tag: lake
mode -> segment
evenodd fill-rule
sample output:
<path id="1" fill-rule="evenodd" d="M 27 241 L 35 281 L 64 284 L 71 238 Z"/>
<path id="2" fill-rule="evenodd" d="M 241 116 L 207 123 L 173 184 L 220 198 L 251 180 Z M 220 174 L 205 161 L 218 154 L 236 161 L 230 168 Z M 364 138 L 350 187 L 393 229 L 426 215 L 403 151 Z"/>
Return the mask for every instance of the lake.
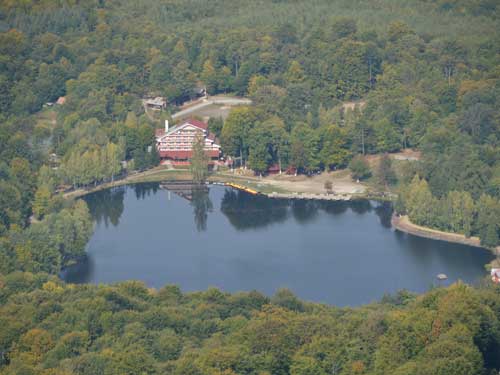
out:
<path id="1" fill-rule="evenodd" d="M 89 194 L 85 198 L 95 222 L 95 231 L 87 247 L 88 256 L 86 260 L 63 271 L 62 276 L 67 282 L 82 283 L 111 283 L 131 279 L 142 280 L 149 286 L 158 288 L 166 284 L 177 284 L 184 292 L 204 290 L 212 286 L 228 292 L 256 290 L 270 296 L 279 288 L 286 287 L 305 300 L 344 306 L 353 306 L 371 302 L 403 289 L 422 293 L 437 284 L 436 275 L 444 272 L 449 277 L 445 285 L 460 279 L 472 284 L 487 275 L 483 265 L 493 260 L 493 254 L 483 249 L 416 237 L 393 230 L 390 223 L 392 211 L 390 204 L 364 200 L 349 202 L 292 201 L 271 199 L 261 196 L 254 196 L 222 186 L 210 186 L 208 191 L 187 191 L 175 193 L 161 188 L 158 182 L 121 187 Z"/>

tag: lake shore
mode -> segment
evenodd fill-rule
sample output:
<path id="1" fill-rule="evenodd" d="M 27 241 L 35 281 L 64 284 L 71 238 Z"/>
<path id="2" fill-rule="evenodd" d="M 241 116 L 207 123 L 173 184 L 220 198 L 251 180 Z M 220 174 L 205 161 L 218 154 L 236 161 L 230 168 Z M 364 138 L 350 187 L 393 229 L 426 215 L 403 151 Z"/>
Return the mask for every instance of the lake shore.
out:
<path id="1" fill-rule="evenodd" d="M 236 170 L 234 171 L 219 171 L 209 175 L 208 182 L 227 183 L 235 183 L 256 191 L 270 198 L 289 199 L 340 200 L 370 199 L 383 200 L 394 198 L 388 193 L 371 192 L 362 184 L 352 181 L 349 174 L 344 171 L 325 173 L 311 177 L 299 175 L 300 176 L 276 175 L 261 177 L 249 175 L 249 170 Z M 65 198 L 77 198 L 101 190 L 129 184 L 148 182 L 175 181 L 187 181 L 191 179 L 191 172 L 187 169 L 170 169 L 160 166 L 143 172 L 135 173 L 111 182 L 107 182 L 94 186 L 72 190 L 64 193 Z M 332 191 L 327 192 L 324 187 L 324 182 L 330 180 L 333 186 Z"/>
<path id="2" fill-rule="evenodd" d="M 190 172 L 187 170 L 169 170 L 162 168 L 155 168 L 144 171 L 128 175 L 124 178 L 118 179 L 109 182 L 101 183 L 95 186 L 91 185 L 85 188 L 79 188 L 65 192 L 63 196 L 68 199 L 74 199 L 99 191 L 125 185 L 150 182 L 160 182 L 166 180 L 171 180 L 188 181 L 192 179 Z"/>
<path id="3" fill-rule="evenodd" d="M 421 237 L 422 237 L 449 242 L 462 244 L 480 248 L 489 250 L 494 254 L 500 254 L 500 248 L 494 249 L 490 249 L 482 246 L 478 237 L 466 237 L 465 235 L 454 233 L 441 231 L 434 229 L 417 225 L 411 222 L 407 216 L 399 216 L 394 214 L 391 219 L 391 223 L 394 228 L 399 231 Z M 500 266 L 497 259 L 486 266 L 488 267 L 493 267 Z"/>
<path id="4" fill-rule="evenodd" d="M 211 183 L 236 183 L 257 191 L 261 194 L 274 199 L 328 200 L 333 201 L 345 201 L 361 199 L 386 200 L 394 199 L 393 194 L 381 192 L 375 193 L 366 191 L 360 192 L 324 193 L 314 190 L 307 192 L 308 186 L 302 186 L 299 191 L 288 190 L 294 183 L 293 178 L 288 178 L 284 184 L 280 183 L 280 177 L 268 178 L 262 178 L 247 176 L 242 176 L 227 172 L 212 174 L 207 181 Z M 188 181 L 192 179 L 190 171 L 186 169 L 177 169 L 173 170 L 159 167 L 129 175 L 124 178 L 92 187 L 77 189 L 64 194 L 65 198 L 74 199 L 98 191 L 125 185 L 149 182 L 174 181 Z M 482 248 L 479 237 L 466 237 L 460 234 L 445 232 L 430 228 L 417 225 L 411 222 L 407 216 L 392 215 L 391 224 L 396 230 L 417 236 L 454 243 L 458 243 L 475 247 Z M 500 267 L 500 262 L 495 260 L 485 267 Z M 496 248 L 496 253 L 500 255 L 500 247 Z M 495 249 L 487 249 L 494 253 Z"/>

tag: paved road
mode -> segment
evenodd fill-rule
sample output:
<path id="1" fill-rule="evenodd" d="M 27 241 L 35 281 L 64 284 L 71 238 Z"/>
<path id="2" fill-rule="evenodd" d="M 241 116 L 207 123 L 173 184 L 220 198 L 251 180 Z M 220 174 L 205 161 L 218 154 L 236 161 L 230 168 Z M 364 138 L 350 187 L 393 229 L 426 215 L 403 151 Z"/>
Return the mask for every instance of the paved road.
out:
<path id="1" fill-rule="evenodd" d="M 172 115 L 172 119 L 182 118 L 183 117 L 213 104 L 226 105 L 230 106 L 241 105 L 248 105 L 253 102 L 249 99 L 244 98 L 228 97 L 220 97 L 214 96 L 207 99 L 202 99 L 201 102 L 190 107 L 180 111 Z"/>

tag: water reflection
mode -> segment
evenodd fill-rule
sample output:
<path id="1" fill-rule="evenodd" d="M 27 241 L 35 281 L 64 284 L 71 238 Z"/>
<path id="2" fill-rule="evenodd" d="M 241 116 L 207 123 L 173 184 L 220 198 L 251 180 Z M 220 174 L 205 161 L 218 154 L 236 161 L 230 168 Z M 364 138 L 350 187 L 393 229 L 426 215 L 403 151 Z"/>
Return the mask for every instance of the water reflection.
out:
<path id="1" fill-rule="evenodd" d="M 292 200 L 290 204 L 291 204 L 292 214 L 296 221 L 302 224 L 305 224 L 312 221 L 317 217 L 320 206 L 318 201 L 308 200 Z"/>
<path id="2" fill-rule="evenodd" d="M 110 222 L 113 226 L 117 226 L 124 209 L 124 205 L 123 203 L 126 187 L 121 187 L 101 191 L 87 195 L 83 198 L 86 202 L 89 208 L 92 217 L 95 222 L 99 224 L 104 223 L 107 228 Z"/>
<path id="3" fill-rule="evenodd" d="M 115 282 L 130 279 L 138 279 L 153 287 L 160 287 L 168 283 L 178 284 L 186 291 L 205 289 L 209 286 L 216 286 L 230 292 L 256 289 L 271 296 L 279 287 L 289 287 L 302 298 L 341 305 L 352 305 L 369 302 L 400 289 L 422 292 L 434 284 L 438 273 L 447 273 L 450 282 L 460 279 L 471 283 L 485 275 L 484 265 L 493 258 L 488 252 L 469 247 L 410 236 L 390 229 L 391 204 L 372 201 L 344 202 L 269 199 L 218 186 L 203 190 L 195 190 L 187 183 L 161 184 L 161 191 L 158 184 L 145 184 L 106 190 L 85 197 L 95 221 L 106 225 L 96 225 L 95 232 L 87 247 L 88 259 L 65 270 L 61 276 L 70 282 Z"/>
<path id="4" fill-rule="evenodd" d="M 371 201 L 367 200 L 361 200 L 357 199 L 359 200 L 354 200 L 350 202 L 350 207 L 352 210 L 354 212 L 361 215 L 369 212 L 372 210 L 372 206 Z"/>
<path id="5" fill-rule="evenodd" d="M 206 231 L 207 225 L 208 213 L 213 210 L 213 205 L 210 199 L 208 189 L 201 187 L 193 187 L 191 191 L 191 205 L 193 206 L 194 220 L 196 228 L 198 232 Z"/>
<path id="6" fill-rule="evenodd" d="M 284 222 L 289 217 L 288 210 L 289 202 L 286 200 L 274 200 L 261 196 L 256 196 L 236 190 L 226 189 L 222 198 L 220 210 L 228 219 L 232 226 L 236 229 L 241 231 L 251 229 L 264 228 L 274 223 Z"/>
<path id="7" fill-rule="evenodd" d="M 138 200 L 143 199 L 144 199 L 152 194 L 154 195 L 159 189 L 159 183 L 153 183 L 144 183 L 132 185 L 132 187 L 135 193 L 135 195 Z"/>
<path id="8" fill-rule="evenodd" d="M 266 197 L 251 195 L 234 189 L 225 189 L 221 202 L 220 210 L 226 216 L 233 227 L 240 231 L 263 228 L 276 223 L 285 222 L 291 215 L 300 225 L 315 221 L 321 211 L 331 215 L 340 215 L 345 213 L 349 208 L 354 212 L 361 215 L 374 210 L 383 226 L 387 228 L 391 227 L 392 206 L 390 202 L 372 202 L 367 200 L 341 201 L 290 200 L 282 199 L 270 199 Z M 94 221 L 98 224 L 118 226 L 124 210 L 124 198 L 127 187 L 123 186 L 90 194 L 83 198 L 87 203 Z M 210 198 L 209 191 L 204 187 L 194 188 L 181 192 L 176 190 L 172 191 L 181 197 L 189 200 L 193 210 L 194 221 L 197 231 L 203 231 L 207 230 L 208 213 L 213 211 L 213 204 Z M 137 200 L 143 200 L 157 193 L 160 188 L 160 183 L 143 183 L 130 186 Z"/>
<path id="9" fill-rule="evenodd" d="M 375 213 L 379 217 L 381 225 L 386 228 L 391 228 L 391 223 L 392 213 L 393 211 L 391 202 L 381 202 L 379 203 L 375 203 L 376 205 L 374 209 Z"/>
<path id="10" fill-rule="evenodd" d="M 59 276 L 66 281 L 72 283 L 86 283 L 92 280 L 94 273 L 95 266 L 93 257 L 85 256 L 77 263 L 65 268 L 61 272 Z"/>
<path id="11" fill-rule="evenodd" d="M 346 212 L 349 208 L 349 202 L 347 201 L 326 201 L 322 202 L 322 209 L 329 214 L 334 215 L 340 215 Z"/>

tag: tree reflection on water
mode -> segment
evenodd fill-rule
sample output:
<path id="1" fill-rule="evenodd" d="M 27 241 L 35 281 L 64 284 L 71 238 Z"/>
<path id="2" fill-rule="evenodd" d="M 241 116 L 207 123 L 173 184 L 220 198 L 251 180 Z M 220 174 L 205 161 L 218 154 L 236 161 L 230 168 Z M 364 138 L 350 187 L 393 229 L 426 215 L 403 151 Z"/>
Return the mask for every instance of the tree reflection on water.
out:
<path id="1" fill-rule="evenodd" d="M 390 202 L 372 202 L 368 200 L 340 201 L 292 200 L 282 199 L 271 199 L 261 195 L 252 195 L 241 191 L 226 188 L 221 200 L 220 209 L 221 213 L 226 216 L 232 226 L 239 231 L 264 228 L 272 224 L 284 222 L 290 218 L 294 218 L 298 223 L 303 224 L 314 221 L 322 211 L 330 215 L 341 215 L 349 209 L 354 212 L 361 215 L 373 210 L 380 219 L 380 224 L 390 229 L 391 225 L 392 206 Z M 94 221 L 98 223 L 104 222 L 107 228 L 110 222 L 113 226 L 117 226 L 124 209 L 124 198 L 126 189 L 133 189 L 136 199 L 144 199 L 151 195 L 156 194 L 159 189 L 159 183 L 146 183 L 125 187 L 121 187 L 105 190 L 90 194 L 84 198 L 88 205 Z M 174 191 L 178 195 L 189 200 L 193 210 L 195 227 L 198 232 L 207 231 L 208 213 L 213 211 L 214 207 L 210 197 L 209 191 L 206 186 L 198 187 L 194 186 L 184 194 Z"/>
<path id="2" fill-rule="evenodd" d="M 271 199 L 264 196 L 257 196 L 236 190 L 226 189 L 221 202 L 221 212 L 227 217 L 234 228 L 241 231 L 251 229 L 264 228 L 274 223 L 278 223 L 283 222 L 292 217 L 300 224 L 305 224 L 314 221 L 322 211 L 330 215 L 339 215 L 344 213 L 349 209 L 358 214 L 364 214 L 374 210 L 379 217 L 381 224 L 385 227 L 391 227 L 390 221 L 392 212 L 391 202 L 373 203 L 369 200 L 339 201 L 299 200 L 275 199 Z"/>
<path id="3" fill-rule="evenodd" d="M 289 216 L 288 210 L 289 202 L 286 200 L 275 200 L 262 196 L 256 196 L 238 190 L 226 189 L 222 198 L 220 210 L 228 219 L 235 229 L 241 231 L 251 229 L 263 228 L 273 223 L 280 222 L 284 222 Z"/>
<path id="4" fill-rule="evenodd" d="M 206 231 L 207 227 L 208 215 L 213 209 L 213 205 L 210 199 L 209 195 L 209 191 L 204 187 L 199 187 L 193 186 L 191 193 L 192 198 L 191 201 L 191 205 L 193 206 L 194 220 L 197 231 Z"/>
<path id="5" fill-rule="evenodd" d="M 147 197 L 152 194 L 153 196 L 159 189 L 159 183 L 151 182 L 153 183 L 143 183 L 132 185 L 133 188 L 137 199 L 143 199 Z"/>
<path id="6" fill-rule="evenodd" d="M 124 209 L 124 198 L 126 187 L 125 186 L 100 191 L 88 195 L 83 198 L 87 204 L 93 220 L 100 225 L 103 221 L 107 229 L 110 222 L 114 227 L 118 226 L 120 218 Z"/>

